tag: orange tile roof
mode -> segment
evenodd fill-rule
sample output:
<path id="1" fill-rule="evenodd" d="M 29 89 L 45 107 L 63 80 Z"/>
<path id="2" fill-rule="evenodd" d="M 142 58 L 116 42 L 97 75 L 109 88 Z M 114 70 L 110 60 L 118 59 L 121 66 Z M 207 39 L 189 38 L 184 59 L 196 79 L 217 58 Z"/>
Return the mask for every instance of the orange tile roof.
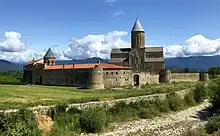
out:
<path id="1" fill-rule="evenodd" d="M 125 67 L 112 64 L 108 64 L 100 63 L 96 64 L 98 63 L 94 63 L 90 64 L 64 64 L 64 68 L 63 65 L 49 65 L 44 68 L 44 70 L 60 69 L 83 69 L 94 68 L 97 64 L 99 68 L 100 67 L 101 67 L 105 69 L 127 69 L 130 67 Z"/>

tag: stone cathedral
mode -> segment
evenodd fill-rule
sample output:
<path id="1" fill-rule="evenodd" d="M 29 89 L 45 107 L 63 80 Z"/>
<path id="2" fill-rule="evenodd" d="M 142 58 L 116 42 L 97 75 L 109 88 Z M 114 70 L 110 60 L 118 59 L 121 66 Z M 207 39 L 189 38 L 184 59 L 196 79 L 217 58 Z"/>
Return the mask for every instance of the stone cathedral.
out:
<path id="1" fill-rule="evenodd" d="M 160 69 L 165 69 L 163 53 L 163 47 L 146 47 L 145 44 L 145 32 L 143 28 L 138 19 L 137 19 L 132 29 L 131 34 L 131 48 L 115 48 L 111 50 L 110 59 L 110 63 L 118 65 L 123 66 L 131 67 L 133 73 L 137 73 L 146 72 L 152 74 L 158 74 Z"/>
<path id="2" fill-rule="evenodd" d="M 68 64 L 56 65 L 56 58 L 50 47 L 43 58 L 36 60 L 32 60 L 26 64 L 23 68 L 24 72 L 24 79 L 27 84 L 52 85 L 73 86 L 77 86 L 85 88 L 102 89 L 106 87 L 113 86 L 143 85 L 144 84 L 157 83 L 165 80 L 165 75 L 160 73 L 165 69 L 164 63 L 163 52 L 163 47 L 145 47 L 145 32 L 138 20 L 137 19 L 131 32 L 131 48 L 118 48 L 112 49 L 110 54 L 111 58 L 109 62 L 111 64 L 105 64 L 100 62 L 88 64 Z"/>

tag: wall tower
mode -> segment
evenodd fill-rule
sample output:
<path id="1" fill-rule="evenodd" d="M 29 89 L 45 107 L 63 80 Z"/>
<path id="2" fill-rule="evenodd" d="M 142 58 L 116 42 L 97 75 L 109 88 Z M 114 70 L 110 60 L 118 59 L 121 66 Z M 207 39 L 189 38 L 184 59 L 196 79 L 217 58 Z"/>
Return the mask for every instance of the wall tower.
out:
<path id="1" fill-rule="evenodd" d="M 103 72 L 103 68 L 99 66 L 99 64 L 98 64 L 96 65 L 95 66 L 95 67 L 91 69 L 90 76 L 91 74 L 89 81 L 89 88 L 92 89 L 104 89 L 104 85 Z"/>
<path id="2" fill-rule="evenodd" d="M 140 23 L 138 19 L 137 18 L 131 32 L 131 48 L 139 47 L 140 48 L 144 48 L 145 46 L 145 33 L 144 29 L 143 29 L 141 24 Z"/>
<path id="3" fill-rule="evenodd" d="M 44 59 L 44 64 L 47 65 L 55 65 L 55 59 L 56 59 L 54 54 L 50 48 L 49 48 L 45 55 L 43 59 Z"/>

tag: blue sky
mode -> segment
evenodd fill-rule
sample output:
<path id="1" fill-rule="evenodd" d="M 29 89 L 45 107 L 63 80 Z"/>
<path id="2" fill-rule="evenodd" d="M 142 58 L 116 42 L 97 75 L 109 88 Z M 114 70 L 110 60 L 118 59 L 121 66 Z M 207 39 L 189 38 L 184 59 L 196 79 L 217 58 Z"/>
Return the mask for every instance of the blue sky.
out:
<path id="1" fill-rule="evenodd" d="M 146 44 L 153 45 L 161 45 L 166 46 L 183 44 L 188 39 L 193 36 L 200 34 L 204 35 L 208 39 L 214 40 L 220 37 L 220 7 L 219 9 L 220 1 L 218 0 L 62 0 L 0 0 L 0 41 L 4 40 L 4 33 L 6 32 L 13 31 L 19 33 L 21 36 L 20 40 L 30 48 L 35 49 L 44 49 L 54 45 L 58 45 L 62 47 L 67 46 L 73 37 L 80 39 L 89 35 L 103 35 L 113 31 L 124 31 L 129 33 L 125 36 L 121 38 L 128 42 L 130 39 L 130 31 L 135 20 L 138 17 L 146 32 Z"/>

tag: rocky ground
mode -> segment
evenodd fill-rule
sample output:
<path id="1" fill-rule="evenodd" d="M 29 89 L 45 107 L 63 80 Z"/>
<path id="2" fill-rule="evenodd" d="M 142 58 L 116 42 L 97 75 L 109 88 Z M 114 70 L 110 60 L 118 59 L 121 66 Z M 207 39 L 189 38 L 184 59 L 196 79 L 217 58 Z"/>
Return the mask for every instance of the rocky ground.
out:
<path id="1" fill-rule="evenodd" d="M 193 129 L 201 127 L 206 123 L 205 117 L 207 113 L 203 111 L 205 108 L 209 106 L 209 102 L 205 102 L 197 106 L 192 107 L 182 111 L 176 112 L 172 112 L 166 115 L 152 119 L 144 119 L 140 120 L 121 123 L 115 124 L 113 130 L 110 131 L 105 133 L 99 134 L 88 134 L 92 136 L 98 135 L 103 136 L 134 136 L 132 135 L 139 136 L 179 136 L 190 129 Z"/>

